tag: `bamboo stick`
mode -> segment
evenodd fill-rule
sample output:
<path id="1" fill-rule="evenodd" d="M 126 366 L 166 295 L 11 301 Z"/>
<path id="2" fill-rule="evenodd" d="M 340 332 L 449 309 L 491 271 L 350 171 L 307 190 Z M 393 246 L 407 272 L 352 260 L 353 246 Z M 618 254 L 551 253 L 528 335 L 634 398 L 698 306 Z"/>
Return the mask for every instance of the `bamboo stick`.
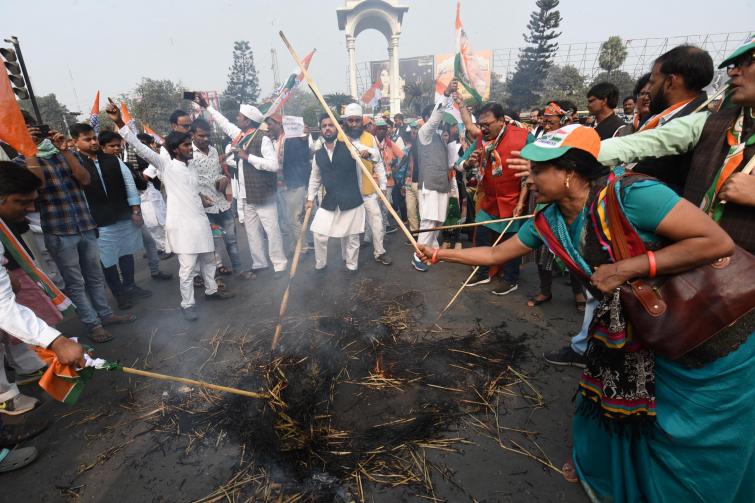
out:
<path id="1" fill-rule="evenodd" d="M 720 88 L 714 95 L 710 97 L 704 102 L 700 105 L 694 109 L 692 113 L 695 113 L 700 111 L 707 107 L 710 103 L 724 94 L 729 88 L 729 84 L 726 84 Z"/>
<path id="2" fill-rule="evenodd" d="M 128 367 L 123 367 L 119 369 L 125 373 L 161 380 L 178 382 L 202 388 L 210 389 L 258 399 L 265 399 L 270 398 L 268 394 L 247 391 L 235 388 L 217 385 L 201 381 L 185 378 L 150 372 Z"/>
<path id="3" fill-rule="evenodd" d="M 308 223 L 312 212 L 312 208 L 310 205 L 306 210 L 295 249 L 289 273 L 288 283 L 281 301 L 279 312 L 279 316 L 271 346 L 271 351 L 274 351 L 278 345 L 282 329 L 282 322 L 287 308 L 291 285 L 293 279 L 297 271 L 299 259 L 303 245 L 304 238 L 306 234 Z"/>
<path id="4" fill-rule="evenodd" d="M 371 174 L 364 164 L 359 153 L 350 141 L 344 141 L 345 144 L 366 178 L 370 183 L 385 206 L 387 210 L 395 220 L 417 253 L 421 254 L 417 242 L 404 224 L 401 218 L 395 211 Z M 324 110 L 333 122 L 340 136 L 346 140 L 348 139 L 340 124 L 336 119 L 331 109 L 329 108 L 317 86 L 296 52 L 282 31 L 278 31 L 280 36 L 295 61 L 299 67 L 310 88 L 317 98 Z"/>
<path id="5" fill-rule="evenodd" d="M 439 314 L 436 320 L 436 323 L 443 315 L 453 304 L 477 272 L 479 270 L 479 266 L 476 266 L 455 294 L 444 308 Z M 498 237 L 494 243 L 493 247 L 497 246 L 501 240 L 508 229 L 515 220 L 510 220 Z"/>
<path id="6" fill-rule="evenodd" d="M 410 232 L 413 234 L 417 234 L 427 232 L 472 227 L 497 223 L 501 223 L 511 221 L 531 218 L 535 215 L 533 214 L 523 216 L 489 220 L 478 222 L 436 227 L 423 229 L 413 230 Z"/>

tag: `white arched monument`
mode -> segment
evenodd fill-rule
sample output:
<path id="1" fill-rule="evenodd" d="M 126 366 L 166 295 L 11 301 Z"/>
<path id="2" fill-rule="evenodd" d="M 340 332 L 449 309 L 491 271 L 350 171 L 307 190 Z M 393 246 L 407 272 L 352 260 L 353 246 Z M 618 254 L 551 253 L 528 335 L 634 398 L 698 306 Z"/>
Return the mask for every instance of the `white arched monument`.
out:
<path id="1" fill-rule="evenodd" d="M 390 111 L 391 115 L 399 113 L 401 103 L 399 85 L 399 56 L 398 47 L 401 30 L 402 17 L 409 8 L 398 4 L 398 0 L 346 0 L 345 7 L 337 9 L 337 13 L 339 29 L 345 31 L 349 63 L 349 80 L 350 94 L 356 99 L 360 99 L 357 95 L 356 62 L 356 38 L 363 30 L 374 29 L 382 33 L 387 39 L 390 65 Z"/>

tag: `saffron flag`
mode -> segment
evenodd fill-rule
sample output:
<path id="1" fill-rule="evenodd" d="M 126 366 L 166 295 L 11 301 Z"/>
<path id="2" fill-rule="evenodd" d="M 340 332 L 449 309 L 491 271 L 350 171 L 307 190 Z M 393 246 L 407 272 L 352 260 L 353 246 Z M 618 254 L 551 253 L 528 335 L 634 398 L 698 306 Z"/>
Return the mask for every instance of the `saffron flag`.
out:
<path id="1" fill-rule="evenodd" d="M 90 116 L 90 124 L 94 130 L 97 135 L 99 134 L 99 119 L 100 107 L 99 109 L 100 93 L 98 89 L 93 105 L 91 109 Z"/>
<path id="2" fill-rule="evenodd" d="M 37 148 L 31 136 L 28 131 L 20 109 L 14 95 L 10 81 L 5 71 L 0 71 L 0 139 L 27 157 L 35 156 L 37 152 Z"/>
<path id="3" fill-rule="evenodd" d="M 374 109 L 379 105 L 382 94 L 381 90 L 382 86 L 382 82 L 379 77 L 374 84 L 364 93 L 360 100 L 369 108 Z"/>
<path id="4" fill-rule="evenodd" d="M 143 123 L 144 128 L 144 132 L 152 136 L 158 144 L 163 144 L 164 142 L 163 138 L 150 128 L 148 124 L 147 123 Z"/>
<path id="5" fill-rule="evenodd" d="M 288 99 L 292 91 L 298 87 L 304 79 L 304 72 L 299 72 L 297 68 L 291 72 L 285 83 L 275 89 L 269 99 L 259 107 L 261 112 L 267 117 L 279 112 L 279 111 Z M 302 61 L 304 67 L 308 69 L 312 58 L 316 49 L 314 49 L 304 57 Z"/>
<path id="6" fill-rule="evenodd" d="M 125 102 L 121 102 L 121 110 L 122 118 L 124 122 L 134 134 L 138 134 L 138 132 L 135 121 L 131 116 L 128 110 Z"/>
<path id="7" fill-rule="evenodd" d="M 467 91 L 478 103 L 482 103 L 483 99 L 478 88 L 481 82 L 484 89 L 484 78 L 482 70 L 473 53 L 468 39 L 463 27 L 460 16 L 460 2 L 457 2 L 456 20 L 455 22 L 457 51 L 454 62 L 454 76 Z"/>

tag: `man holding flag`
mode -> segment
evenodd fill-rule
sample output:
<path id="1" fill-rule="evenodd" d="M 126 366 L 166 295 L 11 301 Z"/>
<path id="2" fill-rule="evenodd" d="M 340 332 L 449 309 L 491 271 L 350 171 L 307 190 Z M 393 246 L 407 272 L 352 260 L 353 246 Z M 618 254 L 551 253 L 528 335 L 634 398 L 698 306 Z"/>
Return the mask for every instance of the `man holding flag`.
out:
<path id="1" fill-rule="evenodd" d="M 19 304 L 16 300 L 8 272 L 4 266 L 0 266 L 0 330 L 22 342 L 50 349 L 61 364 L 81 367 L 85 366 L 83 346 L 69 339 L 37 317 L 31 309 Z M 43 183 L 27 169 L 10 162 L 0 162 L 0 199 L 3 205 L 2 214 L 4 218 L 22 221 L 27 213 L 34 211 L 34 203 L 38 195 L 37 191 Z M 36 458 L 37 452 L 33 447 L 20 448 L 11 451 L 6 448 L 39 433 L 41 429 L 34 431 L 30 428 L 17 427 L 13 429 L 0 426 L 0 473 L 20 468 L 29 464 Z M 0 395 L 7 392 L 0 381 Z M 4 253 L 4 247 L 0 241 L 0 258 Z"/>

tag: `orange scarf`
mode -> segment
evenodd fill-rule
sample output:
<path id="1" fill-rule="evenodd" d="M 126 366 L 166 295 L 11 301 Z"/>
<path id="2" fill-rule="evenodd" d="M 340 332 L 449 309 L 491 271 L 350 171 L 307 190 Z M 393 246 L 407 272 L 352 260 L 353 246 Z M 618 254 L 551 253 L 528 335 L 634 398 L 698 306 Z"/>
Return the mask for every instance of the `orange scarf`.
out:
<path id="1" fill-rule="evenodd" d="M 646 122 L 643 125 L 638 131 L 644 131 L 656 128 L 662 122 L 660 121 L 664 119 L 680 108 L 684 107 L 692 101 L 692 97 L 690 99 L 680 102 L 669 107 L 660 113 L 652 117 Z"/>

